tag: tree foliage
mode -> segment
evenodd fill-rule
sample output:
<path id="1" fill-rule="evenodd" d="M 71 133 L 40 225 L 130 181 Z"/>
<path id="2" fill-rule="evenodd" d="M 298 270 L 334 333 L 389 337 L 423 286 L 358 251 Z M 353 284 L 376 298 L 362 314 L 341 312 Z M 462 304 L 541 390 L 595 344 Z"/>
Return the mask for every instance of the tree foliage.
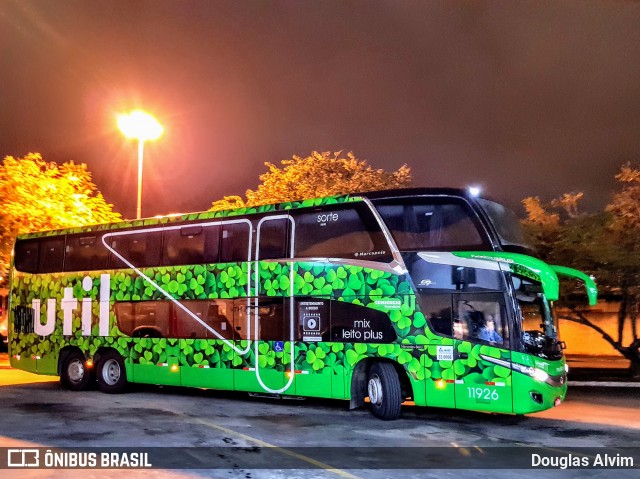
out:
<path id="1" fill-rule="evenodd" d="M 16 235 L 28 232 L 73 227 L 121 220 L 120 214 L 113 212 L 112 205 L 106 203 L 102 195 L 97 189 L 85 164 L 78 164 L 67 162 L 60 165 L 44 161 L 39 153 L 30 153 L 21 158 L 5 157 L 0 167 L 0 274 L 4 282 L 9 264 L 11 251 Z"/>
<path id="2" fill-rule="evenodd" d="M 213 203 L 212 209 L 217 210 L 233 207 L 252 206 L 343 194 L 405 187 L 410 186 L 412 181 L 410 169 L 406 164 L 391 173 L 371 167 L 366 160 L 358 160 L 351 151 L 345 155 L 340 152 L 315 152 L 306 157 L 294 156 L 290 159 L 283 160 L 280 166 L 267 162 L 268 171 L 259 177 L 261 182 L 256 190 L 246 190 L 246 201 L 237 196 L 230 196 Z"/>
<path id="3" fill-rule="evenodd" d="M 591 214 L 581 213 L 578 202 L 584 197 L 582 193 L 565 194 L 560 198 L 545 205 L 539 198 L 527 198 L 522 201 L 528 216 L 523 223 L 541 258 L 552 264 L 561 264 L 584 270 L 595 276 L 600 290 L 603 295 L 620 301 L 617 338 L 613 338 L 586 318 L 574 305 L 570 304 L 572 315 L 561 318 L 584 324 L 600 332 L 613 347 L 631 361 L 631 366 L 635 375 L 640 375 L 640 356 L 637 321 L 640 298 L 640 168 L 626 164 L 616 176 L 619 190 L 615 192 L 610 203 L 601 211 Z M 623 329 L 628 317 L 631 323 L 632 343 L 623 345 Z M 564 299 L 568 298 L 573 291 L 564 289 Z"/>

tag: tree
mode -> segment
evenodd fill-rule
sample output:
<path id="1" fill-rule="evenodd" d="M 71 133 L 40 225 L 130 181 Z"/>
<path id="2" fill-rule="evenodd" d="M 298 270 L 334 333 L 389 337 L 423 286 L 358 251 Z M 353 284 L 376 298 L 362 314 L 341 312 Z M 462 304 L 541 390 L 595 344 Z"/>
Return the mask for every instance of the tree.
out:
<path id="1" fill-rule="evenodd" d="M 615 177 L 622 185 L 621 191 L 615 194 L 611 203 L 606 207 L 606 211 L 612 215 L 612 219 L 610 227 L 611 239 L 619 247 L 616 255 L 612 259 L 619 275 L 619 282 L 623 297 L 619 319 L 619 337 L 621 337 L 625 319 L 628 313 L 630 318 L 634 344 L 640 346 L 637 329 L 638 308 L 640 301 L 640 169 L 633 168 L 627 163 Z"/>
<path id="2" fill-rule="evenodd" d="M 298 156 L 282 161 L 280 166 L 267 162 L 268 171 L 259 177 L 261 182 L 256 190 L 246 190 L 246 201 L 237 196 L 230 196 L 213 203 L 212 209 L 217 210 L 230 207 L 253 206 L 350 193 L 406 187 L 412 183 L 410 168 L 405 164 L 391 174 L 381 169 L 374 169 L 364 160 L 358 160 L 351 151 L 345 155 L 340 152 L 315 152 L 304 158 Z"/>
<path id="3" fill-rule="evenodd" d="M 44 161 L 39 153 L 30 153 L 22 158 L 5 157 L 0 167 L 0 277 L 0 284 L 6 281 L 10 258 L 10 254 L 16 235 L 29 232 L 72 227 L 116 221 L 121 220 L 121 215 L 112 211 L 112 204 L 107 204 L 91 179 L 91 175 L 85 164 L 78 164 L 67 162 L 60 165 Z"/>
<path id="4" fill-rule="evenodd" d="M 583 197 L 582 193 L 564 195 L 559 199 L 545 205 L 537 198 L 526 198 L 523 202 L 527 215 L 523 223 L 541 258 L 552 264 L 562 264 L 584 270 L 597 278 L 601 295 L 620 301 L 617 338 L 612 337 L 585 316 L 571 299 L 573 291 L 563 288 L 563 297 L 572 312 L 559 318 L 580 323 L 596 330 L 618 351 L 631 362 L 631 371 L 634 376 L 640 376 L 640 343 L 637 326 L 638 308 L 640 301 L 640 169 L 625 165 L 615 177 L 621 187 L 604 210 L 591 214 L 580 213 L 579 202 Z M 632 337 L 630 345 L 623 345 L 623 331 L 627 316 L 631 322 Z"/>
<path id="5" fill-rule="evenodd" d="M 247 206 L 245 202 L 241 197 L 236 195 L 230 196 L 225 196 L 220 200 L 214 201 L 210 210 L 216 211 L 240 208 Z"/>

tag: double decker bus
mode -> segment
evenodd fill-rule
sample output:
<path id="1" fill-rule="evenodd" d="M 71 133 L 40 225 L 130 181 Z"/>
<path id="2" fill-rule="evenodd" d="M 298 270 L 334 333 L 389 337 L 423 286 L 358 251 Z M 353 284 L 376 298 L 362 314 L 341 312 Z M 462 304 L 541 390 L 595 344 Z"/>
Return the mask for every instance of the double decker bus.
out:
<path id="1" fill-rule="evenodd" d="M 567 369 L 552 307 L 559 294 L 559 275 L 584 281 L 590 303 L 595 304 L 597 292 L 593 279 L 574 269 L 549 265 L 533 257 L 521 236 L 517 217 L 501 205 L 457 189 L 409 189 L 332 197 L 225 211 L 201 213 L 31 234 L 19 237 L 15 243 L 10 296 L 10 365 L 39 374 L 59 375 L 64 387 L 81 391 L 96 384 L 105 393 L 120 393 L 129 382 L 231 390 L 280 396 L 319 397 L 348 400 L 352 409 L 368 403 L 374 415 L 385 420 L 400 417 L 402 403 L 516 414 L 530 413 L 559 405 L 565 397 Z"/>

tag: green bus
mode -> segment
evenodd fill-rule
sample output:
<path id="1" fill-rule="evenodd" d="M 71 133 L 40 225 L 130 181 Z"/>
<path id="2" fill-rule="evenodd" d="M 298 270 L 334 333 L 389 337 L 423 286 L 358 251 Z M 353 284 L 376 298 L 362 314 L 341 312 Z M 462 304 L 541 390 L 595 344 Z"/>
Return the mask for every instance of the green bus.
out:
<path id="1" fill-rule="evenodd" d="M 459 189 L 407 189 L 333 197 L 217 212 L 208 212 L 31 234 L 18 237 L 14 248 L 10 292 L 9 346 L 11 366 L 40 374 L 59 375 L 64 387 L 80 391 L 96 385 L 105 393 L 120 393 L 129 382 L 231 390 L 278 396 L 335 398 L 350 401 L 350 408 L 362 407 L 368 402 L 374 415 L 385 420 L 399 418 L 402 403 L 516 414 L 530 413 L 559 405 L 565 397 L 567 369 L 552 307 L 559 294 L 559 275 L 584 281 L 590 302 L 594 305 L 598 294 L 593 279 L 578 271 L 545 263 L 531 256 L 514 214 L 501 205 Z"/>

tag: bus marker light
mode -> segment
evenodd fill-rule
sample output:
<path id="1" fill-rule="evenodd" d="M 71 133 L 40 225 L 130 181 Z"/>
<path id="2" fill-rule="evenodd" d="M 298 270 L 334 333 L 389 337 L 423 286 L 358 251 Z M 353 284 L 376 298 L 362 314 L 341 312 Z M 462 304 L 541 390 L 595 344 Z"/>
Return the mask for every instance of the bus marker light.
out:
<path id="1" fill-rule="evenodd" d="M 87 359 L 85 363 L 86 367 L 91 368 L 92 368 L 94 364 L 92 359 L 90 358 L 88 359 Z"/>
<path id="2" fill-rule="evenodd" d="M 178 366 L 174 364 L 174 365 L 171 366 L 170 369 L 171 372 L 177 372 L 179 368 Z"/>
<path id="3" fill-rule="evenodd" d="M 445 388 L 446 384 L 446 382 L 441 379 L 438 379 L 435 384 L 438 389 L 442 389 Z"/>

